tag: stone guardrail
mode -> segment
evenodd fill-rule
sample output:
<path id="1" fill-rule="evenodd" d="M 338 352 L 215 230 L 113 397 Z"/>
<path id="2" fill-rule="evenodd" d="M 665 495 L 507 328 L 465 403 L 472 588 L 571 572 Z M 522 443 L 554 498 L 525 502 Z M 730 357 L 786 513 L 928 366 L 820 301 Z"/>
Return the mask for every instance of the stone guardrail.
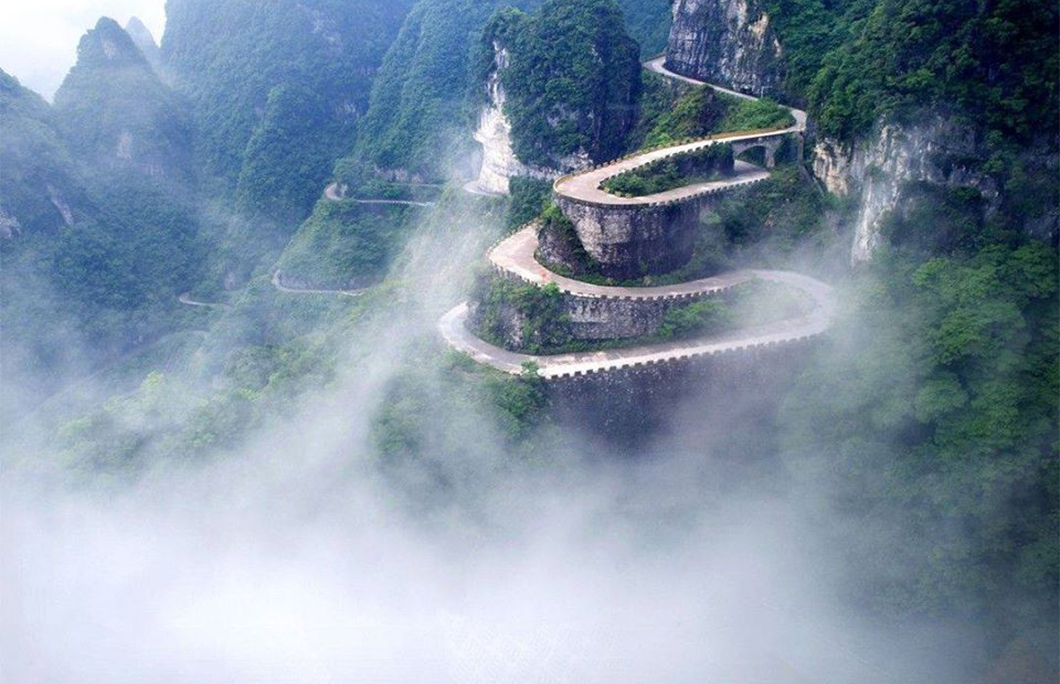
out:
<path id="1" fill-rule="evenodd" d="M 795 345 L 809 343 L 820 338 L 823 332 L 782 340 L 777 340 L 758 343 L 751 343 L 742 346 L 724 349 L 678 353 L 668 357 L 643 361 L 617 362 L 589 369 L 565 372 L 561 371 L 550 374 L 541 373 L 543 378 L 556 381 L 587 378 L 624 371 L 631 373 L 650 371 L 654 368 L 684 362 L 696 362 L 720 360 L 748 354 L 754 355 L 779 351 L 788 351 Z"/>

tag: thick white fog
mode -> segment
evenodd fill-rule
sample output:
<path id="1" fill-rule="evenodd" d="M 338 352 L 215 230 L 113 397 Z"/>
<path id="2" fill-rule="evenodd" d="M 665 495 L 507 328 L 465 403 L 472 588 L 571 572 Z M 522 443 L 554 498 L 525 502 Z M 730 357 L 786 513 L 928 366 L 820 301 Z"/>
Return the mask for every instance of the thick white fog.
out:
<path id="1" fill-rule="evenodd" d="M 95 25 L 100 16 L 109 16 L 124 26 L 131 16 L 139 17 L 155 37 L 156 42 L 160 42 L 165 25 L 164 0 L 11 0 L 0 4 L 0 67 L 20 80 L 22 84 L 50 100 L 75 62 L 78 42 L 84 32 Z"/>
<path id="2" fill-rule="evenodd" d="M 387 379 L 402 363 L 400 339 L 431 334 L 436 304 L 452 299 L 458 277 L 486 238 L 456 223 L 437 238 L 421 239 L 405 259 L 407 273 L 429 274 L 420 315 L 394 318 L 355 342 L 348 373 L 334 388 L 306 397 L 285 419 L 260 431 L 246 446 L 213 462 L 159 465 L 133 482 L 67 483 L 67 475 L 44 466 L 25 468 L 6 480 L 2 522 L 2 647 L 3 681 L 69 684 L 168 682 L 636 683 L 653 682 L 936 684 L 960 681 L 955 651 L 975 648 L 960 631 L 908 628 L 898 635 L 851 616 L 843 607 L 839 552 L 810 521 L 822 499 L 816 491 L 754 491 L 725 477 L 732 466 L 695 447 L 695 435 L 669 434 L 635 460 L 609 459 L 595 439 L 572 436 L 545 467 L 515 463 L 483 416 L 466 416 L 446 429 L 469 445 L 462 463 L 442 463 L 454 482 L 444 498 L 424 506 L 395 477 L 382 477 L 370 447 L 370 425 Z"/>

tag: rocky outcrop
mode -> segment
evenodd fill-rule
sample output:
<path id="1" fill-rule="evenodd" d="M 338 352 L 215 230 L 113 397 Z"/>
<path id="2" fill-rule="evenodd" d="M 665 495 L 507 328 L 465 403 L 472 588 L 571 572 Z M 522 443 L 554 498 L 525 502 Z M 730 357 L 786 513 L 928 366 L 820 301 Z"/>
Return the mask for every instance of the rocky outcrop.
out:
<path id="1" fill-rule="evenodd" d="M 574 339 L 592 341 L 643 337 L 654 334 L 660 326 L 667 311 L 677 306 L 683 306 L 703 297 L 692 298 L 645 300 L 622 299 L 613 297 L 601 298 L 580 297 L 565 295 L 564 300 L 565 313 L 569 320 L 571 334 Z"/>
<path id="2" fill-rule="evenodd" d="M 670 272 L 686 264 L 692 255 L 700 208 L 704 199 L 654 206 L 606 206 L 583 202 L 556 195 L 556 201 L 563 213 L 572 223 L 580 245 L 592 260 L 599 274 L 606 277 L 622 279 Z M 576 272 L 580 265 L 563 263 Z M 543 245 L 550 243 L 550 236 L 544 236 Z"/>
<path id="3" fill-rule="evenodd" d="M 482 163 L 476 183 L 479 190 L 497 194 L 508 194 L 510 179 L 517 176 L 551 179 L 561 174 L 557 171 L 534 168 L 519 161 L 512 147 L 511 124 L 504 110 L 506 96 L 501 80 L 501 73 L 509 66 L 510 58 L 508 50 L 498 43 L 494 42 L 495 55 L 493 68 L 485 85 L 488 95 L 488 102 L 480 114 L 478 126 L 473 138 L 482 145 Z M 570 168 L 587 164 L 587 159 L 569 159 Z"/>
<path id="4" fill-rule="evenodd" d="M 20 223 L 16 217 L 9 215 L 0 207 L 0 240 L 9 239 L 22 234 L 22 228 Z"/>
<path id="5" fill-rule="evenodd" d="M 676 0 L 673 7 L 673 19 L 666 56 L 666 67 L 675 73 L 709 82 L 727 85 L 737 90 L 756 95 L 772 94 L 779 90 L 783 76 L 781 61 L 782 48 L 772 28 L 769 15 L 755 4 L 755 0 Z"/>
<path id="6" fill-rule="evenodd" d="M 814 150 L 813 173 L 830 192 L 840 195 L 860 194 L 860 203 L 855 222 L 852 260 L 858 262 L 869 260 L 880 243 L 880 232 L 882 217 L 898 206 L 909 183 L 924 182 L 953 186 L 973 187 L 982 194 L 988 211 L 995 211 L 1000 200 L 998 187 L 992 178 L 978 170 L 984 159 L 982 145 L 973 129 L 938 114 L 919 118 L 917 124 L 881 123 L 870 136 L 855 144 L 842 144 L 826 138 L 818 141 Z"/>

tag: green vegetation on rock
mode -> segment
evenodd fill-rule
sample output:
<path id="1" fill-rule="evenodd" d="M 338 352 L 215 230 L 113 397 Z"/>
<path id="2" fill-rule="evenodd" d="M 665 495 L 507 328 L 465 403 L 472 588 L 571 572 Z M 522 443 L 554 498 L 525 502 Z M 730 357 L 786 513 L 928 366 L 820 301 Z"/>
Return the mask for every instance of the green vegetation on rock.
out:
<path id="1" fill-rule="evenodd" d="M 474 300 L 478 302 L 478 310 L 474 313 L 476 331 L 484 339 L 498 346 L 533 354 L 544 353 L 552 349 L 562 348 L 570 342 L 569 318 L 564 312 L 563 295 L 554 282 L 542 287 L 514 282 L 505 278 L 483 276 L 478 279 Z"/>
<path id="2" fill-rule="evenodd" d="M 547 0 L 536 14 L 528 15 L 513 9 L 494 16 L 483 33 L 478 61 L 479 78 L 483 83 L 496 66 L 496 50 L 507 51 L 507 66 L 501 69 L 501 81 L 507 96 L 504 109 L 512 124 L 512 144 L 517 157 L 526 164 L 554 168 L 561 167 L 563 158 L 581 155 L 598 162 L 610 159 L 620 154 L 633 124 L 641 77 L 637 44 L 625 34 L 621 12 L 613 0 Z"/>
<path id="3" fill-rule="evenodd" d="M 672 145 L 682 140 L 705 137 L 710 134 L 751 130 L 770 130 L 788 127 L 794 124 L 794 119 L 787 109 L 767 99 L 749 100 L 718 93 L 708 86 L 698 86 L 675 89 L 673 85 L 664 85 L 658 82 L 662 77 L 656 75 L 648 79 L 649 84 L 641 101 L 639 120 L 630 146 L 637 149 Z"/>
<path id="4" fill-rule="evenodd" d="M 406 205 L 380 204 L 363 204 L 347 200 L 338 202 L 320 200 L 311 216 L 298 230 L 278 263 L 284 273 L 319 288 L 341 289 L 366 286 L 382 278 L 403 245 L 411 224 L 419 214 L 417 207 Z"/>
<path id="5" fill-rule="evenodd" d="M 617 195 L 637 197 L 656 194 L 676 188 L 720 179 L 733 173 L 734 161 L 732 146 L 727 144 L 714 144 L 695 151 L 674 155 L 619 174 L 606 180 L 601 186 L 606 191 Z"/>

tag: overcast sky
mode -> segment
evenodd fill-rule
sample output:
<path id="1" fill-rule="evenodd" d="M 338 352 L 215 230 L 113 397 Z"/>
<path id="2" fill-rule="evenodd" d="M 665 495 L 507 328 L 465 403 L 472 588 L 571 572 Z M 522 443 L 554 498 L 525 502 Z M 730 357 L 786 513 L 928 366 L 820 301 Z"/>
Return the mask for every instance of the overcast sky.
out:
<path id="1" fill-rule="evenodd" d="M 165 0 L 2 0 L 0 4 L 0 68 L 17 77 L 23 84 L 50 99 L 76 58 L 76 48 L 81 35 L 95 24 L 100 16 L 110 16 L 124 26 L 130 16 L 137 15 L 160 41 L 165 22 L 164 9 Z"/>

